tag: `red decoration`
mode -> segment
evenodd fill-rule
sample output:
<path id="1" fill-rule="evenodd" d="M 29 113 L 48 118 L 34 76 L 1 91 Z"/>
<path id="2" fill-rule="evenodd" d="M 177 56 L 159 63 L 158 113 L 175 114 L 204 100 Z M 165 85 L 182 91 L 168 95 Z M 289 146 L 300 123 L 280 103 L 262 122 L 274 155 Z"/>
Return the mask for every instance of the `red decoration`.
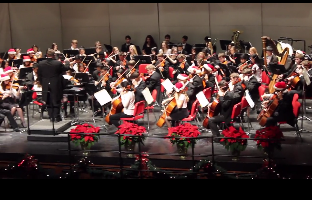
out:
<path id="1" fill-rule="evenodd" d="M 280 143 L 282 142 L 278 139 L 282 139 L 284 137 L 282 132 L 278 126 L 270 126 L 256 131 L 256 133 L 255 138 L 266 139 L 275 139 L 270 141 L 262 140 L 257 140 L 257 146 L 261 148 L 268 148 L 270 143 L 270 147 L 272 143 L 274 145 L 278 148 L 280 148 Z"/>
<path id="2" fill-rule="evenodd" d="M 201 134 L 199 130 L 198 131 L 198 127 L 189 123 L 184 123 L 186 124 L 182 124 L 176 127 L 172 127 L 168 129 L 168 135 L 167 135 L 169 138 L 171 143 L 174 144 L 179 144 L 183 143 L 187 147 L 192 143 L 190 142 L 196 143 L 196 141 L 190 138 L 195 138 L 199 136 Z M 190 137 L 188 138 L 183 138 L 185 137 Z"/>
<path id="3" fill-rule="evenodd" d="M 86 124 L 88 123 L 81 125 L 77 125 L 75 128 L 70 130 L 70 133 L 71 141 L 75 142 L 77 145 L 81 143 L 86 143 L 91 145 L 96 141 L 98 141 L 99 137 L 99 135 L 89 134 L 77 134 L 80 133 L 99 133 L 100 131 L 100 127 L 95 127 L 91 124 Z"/>
<path id="4" fill-rule="evenodd" d="M 143 134 L 144 133 L 146 133 L 146 131 L 145 127 L 132 123 L 128 122 L 125 121 L 124 123 L 119 126 L 117 132 L 116 130 L 115 134 L 125 135 L 123 136 L 121 136 L 121 145 L 123 145 L 128 142 L 143 142 L 143 141 L 145 138 Z M 142 136 L 140 137 L 131 137 L 133 136 Z"/>
<path id="5" fill-rule="evenodd" d="M 249 138 L 249 137 L 241 127 L 238 130 L 232 126 L 227 129 L 224 129 L 221 134 L 225 137 L 227 137 L 230 139 L 224 138 L 223 138 L 219 141 L 222 142 L 226 142 L 231 144 L 232 143 L 240 143 L 241 145 L 245 145 L 247 144 L 247 140 L 245 139 L 236 139 L 239 138 Z"/>
<path id="6" fill-rule="evenodd" d="M 35 157 L 34 156 L 26 155 L 24 159 L 18 164 L 18 167 L 25 168 L 26 170 L 30 170 L 34 169 L 38 167 L 38 160 L 33 158 Z"/>

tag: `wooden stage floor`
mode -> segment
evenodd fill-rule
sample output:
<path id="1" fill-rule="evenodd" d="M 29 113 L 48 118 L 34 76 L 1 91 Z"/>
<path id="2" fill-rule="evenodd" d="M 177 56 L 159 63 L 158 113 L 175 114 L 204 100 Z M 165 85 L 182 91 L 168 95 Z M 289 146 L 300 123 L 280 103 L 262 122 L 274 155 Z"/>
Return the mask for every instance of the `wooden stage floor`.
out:
<path id="1" fill-rule="evenodd" d="M 68 143 L 64 142 L 39 142 L 27 141 L 27 132 L 18 133 L 6 131 L 2 128 L 0 128 L 0 161 L 9 158 L 8 154 L 17 155 L 27 154 L 38 155 L 45 155 L 46 158 L 58 156 L 64 156 L 68 155 L 68 151 L 60 151 L 68 148 Z M 274 157 L 281 158 L 274 161 L 278 164 L 293 165 L 299 165 L 312 166 L 312 133 L 301 133 L 302 137 L 302 141 L 296 136 L 293 128 L 288 125 L 281 125 L 281 127 L 285 136 L 285 141 L 283 142 L 281 151 L 276 150 Z M 167 159 L 181 159 L 180 157 L 171 155 L 177 153 L 175 146 L 172 146 L 169 140 L 161 138 L 159 136 L 163 136 L 167 135 L 167 127 L 159 128 L 155 125 L 156 120 L 153 113 L 149 113 L 150 125 L 149 137 L 145 140 L 144 146 L 141 146 L 141 151 L 150 153 L 150 160 Z M 107 126 L 109 134 L 101 136 L 100 140 L 92 148 L 92 150 L 100 150 L 104 152 L 92 152 L 90 157 L 100 157 L 104 159 L 114 157 L 118 157 L 118 142 L 117 137 L 112 134 L 115 128 Z M 241 158 L 236 162 L 245 163 L 261 163 L 264 157 L 263 153 L 258 150 L 254 141 L 249 141 L 246 150 L 241 153 Z M 202 156 L 196 158 L 196 160 L 207 158 L 205 155 L 212 155 L 212 145 L 210 139 L 203 139 L 198 141 L 195 147 L 195 154 Z M 227 156 L 231 154 L 220 144 L 214 144 L 215 162 L 232 162 L 232 158 Z M 87 109 L 88 112 L 80 112 L 80 120 L 87 120 L 92 121 L 92 115 L 91 110 Z M 250 132 L 252 136 L 259 127 L 258 123 L 255 120 L 256 114 L 254 111 L 251 118 L 253 128 Z M 303 124 L 304 129 L 312 131 L 312 126 L 310 121 L 304 119 Z M 38 112 L 33 119 L 30 114 L 30 124 L 33 124 L 40 120 Z M 208 130 L 202 132 L 202 136 L 211 136 Z M 103 123 L 99 117 L 96 125 L 103 125 Z M 311 117 L 311 111 L 307 110 L 307 115 Z M 72 145 L 73 149 L 79 150 L 79 147 Z M 172 154 L 170 155 L 151 155 L 153 154 Z M 159 117 L 159 112 L 155 112 L 155 116 Z M 307 102 L 308 106 L 312 105 L 312 102 Z M 258 158 L 251 158 L 248 156 L 254 156 Z M 147 120 L 145 116 L 145 125 Z M 157 138 L 153 138 L 153 136 L 158 136 Z M 185 159 L 191 159 L 189 156 Z M 299 120 L 299 127 L 301 124 Z"/>

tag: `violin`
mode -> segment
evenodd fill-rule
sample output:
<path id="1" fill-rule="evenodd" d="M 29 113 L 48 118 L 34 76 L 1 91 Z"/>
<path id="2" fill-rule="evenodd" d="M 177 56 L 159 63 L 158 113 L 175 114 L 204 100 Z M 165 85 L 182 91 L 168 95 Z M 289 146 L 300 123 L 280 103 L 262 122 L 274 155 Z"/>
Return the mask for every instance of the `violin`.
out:
<path id="1" fill-rule="evenodd" d="M 184 61 L 180 64 L 180 68 L 183 69 L 185 68 L 185 61 Z"/>
<path id="2" fill-rule="evenodd" d="M 145 81 L 152 76 L 149 75 L 145 75 L 144 73 L 140 73 L 140 76 L 144 82 Z"/>
<path id="3" fill-rule="evenodd" d="M 123 66 L 126 66 L 127 64 L 127 60 L 125 58 L 122 62 Z"/>
<path id="4" fill-rule="evenodd" d="M 36 62 L 37 61 L 37 57 L 35 55 L 31 58 L 31 62 Z"/>
<path id="5" fill-rule="evenodd" d="M 71 77 L 70 80 L 72 85 L 79 85 L 79 81 L 73 77 Z"/>
<path id="6" fill-rule="evenodd" d="M 300 80 L 299 74 L 298 74 L 295 72 L 293 72 L 290 76 L 290 77 L 293 76 L 294 78 L 292 80 L 288 81 L 288 88 L 289 86 L 288 90 L 294 89 L 295 88 L 297 84 Z"/>
<path id="7" fill-rule="evenodd" d="M 235 85 L 239 83 L 240 83 L 242 88 L 245 90 L 246 89 L 246 85 L 242 82 L 241 78 L 237 78 L 239 79 L 232 84 Z"/>

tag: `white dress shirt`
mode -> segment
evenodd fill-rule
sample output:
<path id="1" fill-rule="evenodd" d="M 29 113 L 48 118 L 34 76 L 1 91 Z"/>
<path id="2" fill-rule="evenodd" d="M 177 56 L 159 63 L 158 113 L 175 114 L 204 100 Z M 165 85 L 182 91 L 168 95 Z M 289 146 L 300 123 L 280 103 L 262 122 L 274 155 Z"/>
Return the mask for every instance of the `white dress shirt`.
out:
<path id="1" fill-rule="evenodd" d="M 122 95 L 121 96 L 122 103 L 124 108 L 123 109 L 124 114 L 129 115 L 130 115 L 130 116 L 134 114 L 135 102 L 135 96 L 133 91 L 128 91 L 128 92 Z"/>

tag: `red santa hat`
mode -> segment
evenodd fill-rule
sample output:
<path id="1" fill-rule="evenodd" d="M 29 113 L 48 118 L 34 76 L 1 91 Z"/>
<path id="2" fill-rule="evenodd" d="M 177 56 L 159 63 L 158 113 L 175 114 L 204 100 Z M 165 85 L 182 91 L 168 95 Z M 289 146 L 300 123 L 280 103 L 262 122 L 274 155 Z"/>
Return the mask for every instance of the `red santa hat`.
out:
<path id="1" fill-rule="evenodd" d="M 8 54 L 16 54 L 16 53 L 15 49 L 9 49 L 8 52 Z"/>
<path id="2" fill-rule="evenodd" d="M 274 86 L 275 90 L 281 91 L 282 90 L 286 89 L 287 86 L 285 82 L 281 81 L 282 82 L 277 82 Z"/>
<path id="3" fill-rule="evenodd" d="M 204 64 L 203 67 L 210 72 L 214 70 L 214 69 L 213 65 L 209 64 Z"/>
<path id="4" fill-rule="evenodd" d="M 2 82 L 3 81 L 10 80 L 10 77 L 6 74 L 1 74 L 0 81 Z"/>
<path id="5" fill-rule="evenodd" d="M 201 73 L 201 69 L 200 68 L 196 66 L 193 66 L 188 68 L 188 72 L 197 74 Z"/>
<path id="6" fill-rule="evenodd" d="M 180 82 L 177 82 L 175 85 L 175 91 L 179 92 L 179 91 L 183 88 L 184 84 Z"/>
<path id="7" fill-rule="evenodd" d="M 30 61 L 31 61 L 30 56 L 23 56 L 23 62 Z"/>
<path id="8" fill-rule="evenodd" d="M 27 54 L 34 53 L 35 53 L 33 49 L 31 48 L 27 50 Z"/>
<path id="9" fill-rule="evenodd" d="M 14 69 L 13 71 L 12 67 L 9 66 L 5 68 L 4 71 L 6 73 L 14 72 Z"/>
<path id="10" fill-rule="evenodd" d="M 181 80 L 184 81 L 182 80 L 186 80 L 190 77 L 188 75 L 184 74 L 179 74 L 177 77 L 177 79 Z"/>

